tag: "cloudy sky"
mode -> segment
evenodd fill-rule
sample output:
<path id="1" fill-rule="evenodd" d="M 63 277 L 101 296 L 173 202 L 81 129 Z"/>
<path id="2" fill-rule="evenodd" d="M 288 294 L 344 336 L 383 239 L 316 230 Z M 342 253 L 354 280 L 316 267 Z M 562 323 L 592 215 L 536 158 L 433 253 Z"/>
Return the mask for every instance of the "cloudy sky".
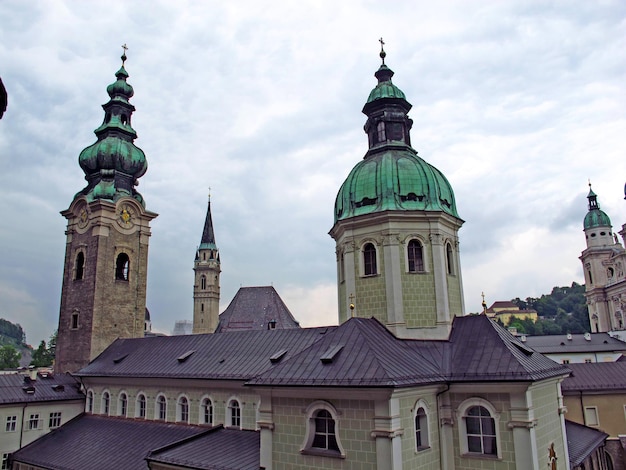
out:
<path id="1" fill-rule="evenodd" d="M 585 244 L 582 228 L 589 178 L 602 206 L 618 229 L 626 220 L 624 195 L 626 120 L 626 4 L 623 0 L 397 1 L 134 1 L 0 1 L 0 76 L 9 92 L 9 106 L 0 126 L 0 316 L 23 325 L 31 345 L 48 338 L 57 325 L 65 240 L 65 219 L 59 214 L 85 184 L 77 159 L 81 150 L 95 141 L 93 131 L 102 121 L 107 88 L 120 64 L 121 44 L 129 45 L 127 67 L 135 91 L 133 125 L 139 136 L 135 143 L 146 152 L 150 168 L 138 186 L 150 210 L 161 214 L 152 224 L 149 264 L 148 304 L 156 331 L 171 332 L 175 320 L 192 318 L 193 259 L 201 234 L 210 186 L 217 242 L 222 258 L 222 310 L 240 287 L 273 284 L 303 326 L 336 323 L 335 244 L 327 234 L 333 223 L 333 202 L 339 186 L 367 149 L 362 106 L 376 82 L 373 74 L 380 64 L 378 38 L 385 38 L 388 64 L 395 72 L 394 80 L 412 104 L 412 143 L 421 156 L 446 174 L 455 191 L 459 213 L 466 222 L 460 233 L 466 312 L 479 311 L 483 290 L 489 302 L 549 293 L 552 287 L 583 281 L 579 255 Z"/>

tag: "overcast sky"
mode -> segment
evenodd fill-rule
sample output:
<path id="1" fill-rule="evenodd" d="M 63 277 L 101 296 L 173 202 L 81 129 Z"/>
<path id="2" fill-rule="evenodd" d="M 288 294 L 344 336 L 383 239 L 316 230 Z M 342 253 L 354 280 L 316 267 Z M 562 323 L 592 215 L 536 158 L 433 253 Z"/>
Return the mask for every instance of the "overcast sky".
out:
<path id="1" fill-rule="evenodd" d="M 273 285 L 303 326 L 337 323 L 337 304 L 334 242 L 327 234 L 333 223 L 333 202 L 340 184 L 368 150 L 361 109 L 376 81 L 373 74 L 380 65 L 378 38 L 385 38 L 388 66 L 396 72 L 393 80 L 412 104 L 412 143 L 420 156 L 441 170 L 453 185 L 460 216 L 467 222 L 459 232 L 466 312 L 479 312 L 483 290 L 488 302 L 549 293 L 553 287 L 583 282 L 579 254 L 586 247 L 581 223 L 587 209 L 588 179 L 617 231 L 626 220 L 623 189 L 626 178 L 626 4 L 623 0 L 399 1 L 118 1 L 0 1 L 0 76 L 9 92 L 9 107 L 0 124 L 0 316 L 23 325 L 31 345 L 48 338 L 57 326 L 67 221 L 59 214 L 86 183 L 77 161 L 80 151 L 95 142 L 94 132 L 105 116 L 100 105 L 107 102 L 106 86 L 114 81 L 124 42 L 129 46 L 126 68 L 135 91 L 133 125 L 139 136 L 135 143 L 146 152 L 149 168 L 138 187 L 149 209 L 160 214 L 153 222 L 149 257 L 148 302 L 155 330 L 170 333 L 176 319 L 192 319 L 193 260 L 202 230 L 210 186 L 216 237 L 222 260 L 221 310 L 225 309 L 240 286 Z"/>

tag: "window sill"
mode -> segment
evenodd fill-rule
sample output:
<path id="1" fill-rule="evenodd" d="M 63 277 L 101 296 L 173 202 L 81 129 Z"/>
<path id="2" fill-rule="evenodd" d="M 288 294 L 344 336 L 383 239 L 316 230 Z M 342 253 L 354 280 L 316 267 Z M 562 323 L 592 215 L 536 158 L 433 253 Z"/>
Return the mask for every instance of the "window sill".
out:
<path id="1" fill-rule="evenodd" d="M 421 271 L 407 271 L 408 274 L 415 275 L 421 275 L 428 274 L 428 271 L 423 270 Z"/>
<path id="2" fill-rule="evenodd" d="M 320 456 L 327 457 L 344 459 L 347 457 L 343 454 L 340 453 L 342 452 L 327 449 L 315 448 L 308 448 L 300 450 L 300 454 L 307 455 Z"/>
<path id="3" fill-rule="evenodd" d="M 362 278 L 374 278 L 379 276 L 379 274 L 377 273 L 373 274 L 365 274 L 360 277 Z"/>
<path id="4" fill-rule="evenodd" d="M 429 450 L 432 448 L 429 446 L 421 446 L 417 448 L 415 452 L 416 454 L 425 451 Z"/>
<path id="5" fill-rule="evenodd" d="M 462 454 L 461 453 L 461 457 L 464 458 L 487 460 L 498 461 L 502 460 L 499 456 L 491 454 L 473 453 L 468 453 L 470 452 Z"/>

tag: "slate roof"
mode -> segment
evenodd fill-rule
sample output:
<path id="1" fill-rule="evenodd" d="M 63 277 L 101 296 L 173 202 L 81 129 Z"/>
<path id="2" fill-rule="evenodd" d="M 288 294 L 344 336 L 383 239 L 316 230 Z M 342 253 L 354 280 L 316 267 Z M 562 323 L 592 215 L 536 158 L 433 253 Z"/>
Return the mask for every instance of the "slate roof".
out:
<path id="1" fill-rule="evenodd" d="M 273 286 L 262 286 L 258 287 L 241 287 L 224 312 L 219 317 L 219 322 L 215 332 L 220 333 L 228 331 L 245 330 L 267 330 L 270 322 L 275 320 L 275 329 L 283 329 L 300 328 L 300 326 L 276 291 Z"/>
<path id="2" fill-rule="evenodd" d="M 145 459 L 149 451 L 207 431 L 207 429 L 199 426 L 183 425 L 144 420 L 87 415 L 83 414 L 19 450 L 13 454 L 13 460 L 26 464 L 57 470 L 107 470 L 114 468 L 129 470 L 139 469 L 144 470 L 147 466 Z"/>
<path id="3" fill-rule="evenodd" d="M 246 380 L 259 374 L 273 365 L 269 358 L 285 350 L 282 360 L 286 360 L 306 348 L 337 327 L 231 332 L 218 334 L 176 336 L 127 339 L 118 339 L 94 360 L 74 375 L 85 376 L 156 377 Z"/>
<path id="4" fill-rule="evenodd" d="M 147 462 L 156 462 L 194 469 L 223 470 L 258 470 L 260 466 L 260 433 L 256 431 L 251 431 L 227 429 L 221 426 L 213 428 L 209 431 L 150 452 L 146 458 Z"/>
<path id="5" fill-rule="evenodd" d="M 562 382 L 561 388 L 564 393 L 572 391 L 621 391 L 626 393 L 626 362 L 617 362 L 587 363 L 573 364 L 567 366 L 572 370 L 572 374 Z"/>
<path id="6" fill-rule="evenodd" d="M 79 384 L 73 377 L 68 374 L 63 374 L 53 375 L 52 373 L 43 375 L 39 374 L 35 380 L 31 380 L 30 376 L 18 373 L 12 374 L 0 374 L 0 404 L 46 402 L 59 401 L 84 400 L 84 395 L 79 389 Z"/>
<path id="7" fill-rule="evenodd" d="M 565 424 L 570 462 L 570 467 L 573 468 L 579 465 L 601 445 L 602 445 L 608 436 L 608 434 L 586 426 L 567 420 L 565 420 Z"/>
<path id="8" fill-rule="evenodd" d="M 467 316 L 454 319 L 449 341 L 408 340 L 395 338 L 377 319 L 352 318 L 338 327 L 233 332 L 216 334 L 117 340 L 91 363 L 74 375 L 81 376 L 197 378 L 242 380 L 251 385 L 294 386 L 399 387 L 456 381 L 532 381 L 569 374 L 569 369 L 528 348 L 506 330 L 484 316 Z"/>
<path id="9" fill-rule="evenodd" d="M 568 340 L 567 335 L 553 335 L 527 336 L 525 344 L 535 350 L 544 354 L 557 353 L 592 352 L 617 352 L 626 351 L 626 343 L 616 338 L 611 337 L 608 333 L 589 333 L 590 340 L 586 340 L 584 334 L 571 334 L 571 340 Z"/>

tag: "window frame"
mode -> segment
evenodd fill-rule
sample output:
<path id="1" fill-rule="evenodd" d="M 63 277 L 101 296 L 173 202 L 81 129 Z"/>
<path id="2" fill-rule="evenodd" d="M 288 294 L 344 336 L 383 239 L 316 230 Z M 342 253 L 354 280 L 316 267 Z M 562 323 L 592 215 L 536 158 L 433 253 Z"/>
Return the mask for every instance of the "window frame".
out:
<path id="1" fill-rule="evenodd" d="M 189 425 L 190 411 L 190 401 L 186 395 L 179 395 L 177 402 L 177 414 L 176 421 L 184 423 Z"/>
<path id="2" fill-rule="evenodd" d="M 409 238 L 406 244 L 405 254 L 406 266 L 406 272 L 411 273 L 418 274 L 427 272 L 427 268 L 425 254 L 425 247 L 426 245 L 424 241 L 418 237 L 412 236 L 414 237 Z M 412 268 L 411 270 L 411 262 L 415 263 L 415 260 L 412 260 L 411 252 L 411 248 L 414 243 L 418 245 L 420 250 L 419 250 L 421 257 L 421 270 L 419 266 Z"/>
<path id="3" fill-rule="evenodd" d="M 455 272 L 454 259 L 455 261 L 454 251 L 452 247 L 452 243 L 448 240 L 445 244 L 446 271 L 447 275 L 454 276 Z"/>
<path id="4" fill-rule="evenodd" d="M 157 395 L 155 402 L 155 420 L 167 422 L 167 397 L 162 393 Z"/>
<path id="5" fill-rule="evenodd" d="M 600 426 L 600 422 L 599 418 L 598 407 L 596 406 L 584 406 L 583 414 L 584 416 L 584 423 L 586 426 L 593 427 L 595 428 Z M 591 412 L 589 411 L 593 412 L 595 419 L 595 423 L 589 422 L 592 421 L 588 419 L 588 412 Z"/>
<path id="6" fill-rule="evenodd" d="M 500 415 L 492 404 L 483 398 L 473 397 L 462 402 L 457 409 L 457 416 L 461 457 L 468 457 L 490 459 L 502 459 L 502 455 L 500 429 Z M 490 417 L 493 421 L 495 436 L 495 453 L 491 454 L 482 452 L 471 452 L 469 449 L 469 437 L 477 434 L 468 432 L 467 421 L 469 410 L 475 407 L 482 407 L 489 413 Z M 481 421 L 481 432 L 480 436 L 493 436 L 490 434 L 482 434 L 482 423 Z M 484 445 L 481 439 L 481 447 Z M 473 415 L 471 418 L 475 418 Z"/>
<path id="7" fill-rule="evenodd" d="M 227 408 L 226 425 L 225 427 L 235 429 L 242 429 L 242 409 L 241 402 L 238 398 L 234 397 L 228 400 Z M 237 406 L 233 406 L 234 403 Z"/>
<path id="8" fill-rule="evenodd" d="M 94 405 L 94 393 L 91 389 L 87 391 L 86 404 L 86 412 L 91 413 L 93 413 Z"/>
<path id="9" fill-rule="evenodd" d="M 29 431 L 34 430 L 39 430 L 40 428 L 40 414 L 38 413 L 31 413 L 29 417 L 28 424 L 28 429 Z"/>
<path id="10" fill-rule="evenodd" d="M 213 399 L 209 396 L 203 396 L 200 402 L 199 424 L 213 426 L 215 415 L 214 403 Z"/>
<path id="11" fill-rule="evenodd" d="M 5 432 L 15 432 L 17 428 L 17 415 L 10 415 L 6 417 Z"/>
<path id="12" fill-rule="evenodd" d="M 415 452 L 421 452 L 430 449 L 430 443 L 429 408 L 426 402 L 422 398 L 416 402 L 416 403 L 413 409 L 413 420 L 415 444 Z M 418 416 L 422 417 L 419 421 L 420 426 L 418 429 Z M 420 409 L 424 413 L 420 414 Z"/>
<path id="13" fill-rule="evenodd" d="M 361 250 L 361 257 L 362 277 L 373 277 L 379 275 L 378 249 L 373 241 L 367 241 L 362 244 Z M 371 250 L 369 249 L 371 246 Z"/>
<path id="14" fill-rule="evenodd" d="M 111 396 L 110 391 L 106 390 L 102 392 L 101 403 L 100 413 L 109 416 L 110 412 L 111 404 Z"/>
<path id="15" fill-rule="evenodd" d="M 76 254 L 75 259 L 74 280 L 83 280 L 85 271 L 85 264 L 86 258 L 83 250 L 79 250 Z"/>
<path id="16" fill-rule="evenodd" d="M 5 470 L 5 469 L 9 469 L 9 453 L 2 453 L 0 464 L 0 469 Z"/>
<path id="17" fill-rule="evenodd" d="M 305 437 L 303 444 L 300 450 L 300 454 L 310 455 L 314 455 L 337 458 L 346 458 L 346 454 L 341 442 L 339 435 L 340 424 L 339 419 L 340 414 L 334 406 L 328 402 L 319 400 L 310 404 L 305 411 L 306 416 L 306 420 L 305 424 L 306 428 Z M 315 447 L 314 444 L 317 433 L 319 414 L 322 411 L 326 412 L 330 417 L 333 423 L 333 429 L 332 433 L 337 449 L 332 449 L 319 447 Z"/>
<path id="18" fill-rule="evenodd" d="M 125 391 L 121 391 L 118 397 L 118 405 L 117 414 L 118 416 L 127 417 L 128 409 L 128 395 Z"/>
<path id="19" fill-rule="evenodd" d="M 147 398 L 145 393 L 139 392 L 136 397 L 135 404 L 135 418 L 146 419 L 147 411 Z"/>
<path id="20" fill-rule="evenodd" d="M 124 281 L 128 282 L 130 277 L 130 256 L 125 252 L 120 252 L 116 257 L 115 264 L 114 280 L 118 281 Z"/>
<path id="21" fill-rule="evenodd" d="M 55 429 L 61 426 L 62 420 L 62 412 L 60 411 L 53 411 L 49 413 L 49 429 Z"/>

